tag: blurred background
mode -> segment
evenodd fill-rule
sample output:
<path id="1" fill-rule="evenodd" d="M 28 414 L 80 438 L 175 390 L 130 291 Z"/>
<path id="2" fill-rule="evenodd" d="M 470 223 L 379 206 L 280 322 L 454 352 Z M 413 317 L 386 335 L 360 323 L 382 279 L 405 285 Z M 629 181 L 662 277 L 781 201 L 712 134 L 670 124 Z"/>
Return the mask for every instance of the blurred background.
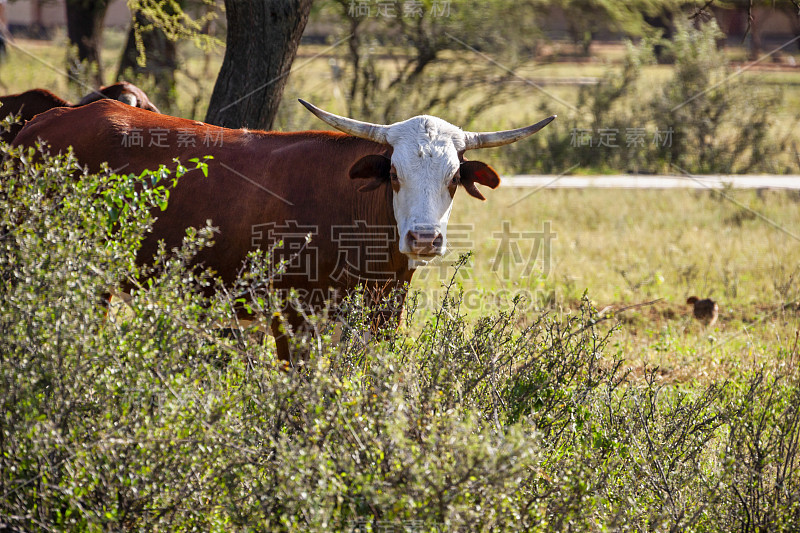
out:
<path id="1" fill-rule="evenodd" d="M 423 113 L 434 114 L 466 128 L 485 130 L 513 127 L 556 113 L 561 118 L 533 140 L 485 154 L 502 173 L 560 173 L 576 164 L 576 173 L 664 173 L 674 164 L 692 173 L 797 173 L 799 159 L 797 151 L 800 16 L 794 1 L 721 1 L 635 0 L 617 3 L 600 0 L 385 1 L 319 0 L 313 3 L 272 127 L 293 130 L 321 126 L 295 102 L 299 96 L 332 111 L 366 120 L 389 123 Z M 13 40 L 0 67 L 0 89 L 9 94 L 39 86 L 76 101 L 87 88 L 125 79 L 142 87 L 162 111 L 187 118 L 204 119 L 224 54 L 227 24 L 224 4 L 212 0 L 179 2 L 15 0 L 6 5 L 6 19 Z M 245 25 L 234 32 L 265 32 Z M 69 81 L 67 73 L 87 85 Z M 268 124 L 236 124 L 265 128 Z"/>

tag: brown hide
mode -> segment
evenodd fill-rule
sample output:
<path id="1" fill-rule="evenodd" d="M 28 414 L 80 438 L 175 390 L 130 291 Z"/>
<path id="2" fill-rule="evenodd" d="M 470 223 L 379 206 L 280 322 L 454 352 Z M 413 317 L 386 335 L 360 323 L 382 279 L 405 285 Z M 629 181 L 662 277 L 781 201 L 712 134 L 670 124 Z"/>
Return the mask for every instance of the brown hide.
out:
<path id="1" fill-rule="evenodd" d="M 309 247 L 316 256 L 316 272 L 283 276 L 273 285 L 278 289 L 295 288 L 317 300 L 304 302 L 318 309 L 329 288 L 335 289 L 340 297 L 366 279 L 373 286 L 393 287 L 411 280 L 407 257 L 399 252 L 390 186 L 383 186 L 369 192 L 358 192 L 362 182 L 349 178 L 349 170 L 358 159 L 371 154 L 389 154 L 392 148 L 343 134 L 322 131 L 283 133 L 226 129 L 190 120 L 154 114 L 110 100 L 102 100 L 83 107 L 54 109 L 32 119 L 17 137 L 14 144 L 33 145 L 39 138 L 47 141 L 55 153 L 73 145 L 77 158 L 96 172 L 104 161 L 119 173 L 137 173 L 163 165 L 173 166 L 175 157 L 188 166 L 191 158 L 213 155 L 208 164 L 208 178 L 196 170 L 184 175 L 170 195 L 167 211 L 157 212 L 153 232 L 145 238 L 139 257 L 141 263 L 151 261 L 159 240 L 164 240 L 169 248 L 179 246 L 189 226 L 201 227 L 210 219 L 219 230 L 214 246 L 201 252 L 198 260 L 214 270 L 227 284 L 235 278 L 248 254 L 255 246 L 270 247 L 266 235 L 269 223 L 282 227 L 316 228 Z M 376 227 L 393 229 L 395 237 L 387 244 L 383 228 L 376 232 L 386 248 L 385 260 L 375 262 L 376 255 L 366 247 L 376 243 L 367 237 L 346 244 L 350 275 L 341 273 L 342 246 L 333 241 L 338 231 L 369 232 Z M 143 133 L 142 146 L 126 146 L 137 131 Z M 297 316 L 288 318 L 294 328 L 302 323 Z M 279 357 L 288 359 L 287 349 L 279 346 Z M 380 321 L 396 318 L 397 312 L 381 316 Z M 186 142 L 187 137 L 195 138 L 195 147 Z M 358 220 L 365 223 L 360 227 L 354 226 Z"/>
<path id="2" fill-rule="evenodd" d="M 0 119 L 12 114 L 20 114 L 22 123 L 13 125 L 10 130 L 0 135 L 0 140 L 11 143 L 27 121 L 31 120 L 36 115 L 57 107 L 75 107 L 82 106 L 100 99 L 109 98 L 117 101 L 125 94 L 135 99 L 137 107 L 158 113 L 159 111 L 143 91 L 133 84 L 126 82 L 119 82 L 90 93 L 77 104 L 73 104 L 44 89 L 33 89 L 22 93 L 4 96 L 0 96 Z"/>
<path id="3" fill-rule="evenodd" d="M 21 114 L 21 123 L 12 125 L 9 131 L 4 131 L 0 136 L 0 140 L 10 143 L 17 135 L 25 123 L 36 115 L 56 107 L 64 107 L 72 105 L 67 101 L 62 99 L 51 92 L 43 89 L 34 89 L 22 93 L 4 96 L 0 96 L 0 119 L 4 119 L 7 115 Z"/>

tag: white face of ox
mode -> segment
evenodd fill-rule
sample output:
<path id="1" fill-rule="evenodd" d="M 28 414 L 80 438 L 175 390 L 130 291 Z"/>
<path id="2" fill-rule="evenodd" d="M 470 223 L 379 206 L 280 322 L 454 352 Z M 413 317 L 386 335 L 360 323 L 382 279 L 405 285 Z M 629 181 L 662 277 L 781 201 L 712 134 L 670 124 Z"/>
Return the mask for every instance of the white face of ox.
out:
<path id="1" fill-rule="evenodd" d="M 386 140 L 393 148 L 390 174 L 393 190 L 393 209 L 398 228 L 400 251 L 413 259 L 426 260 L 446 252 L 447 240 L 447 225 L 452 210 L 454 193 L 457 186 L 460 164 L 459 153 L 464 151 L 464 134 L 460 129 L 436 117 L 421 116 L 390 126 Z"/>
<path id="2" fill-rule="evenodd" d="M 392 206 L 398 229 L 400 252 L 417 261 L 427 261 L 447 251 L 447 226 L 453 204 L 454 193 L 461 184 L 468 193 L 480 199 L 484 199 L 473 184 L 478 183 L 494 188 L 499 184 L 499 177 L 488 165 L 475 161 L 463 161 L 462 155 L 466 149 L 465 134 L 461 129 L 439 118 L 430 116 L 419 116 L 386 127 L 386 143 L 393 148 L 391 159 L 378 155 L 368 156 L 356 162 L 350 172 L 351 178 L 375 180 L 360 189 L 367 192 L 389 181 L 394 192 Z"/>
<path id="3" fill-rule="evenodd" d="M 391 159 L 381 155 L 368 155 L 355 162 L 350 170 L 350 178 L 370 181 L 358 190 L 370 191 L 390 182 L 393 192 L 392 206 L 399 232 L 399 251 L 414 260 L 425 261 L 445 254 L 447 226 L 457 188 L 461 186 L 473 197 L 485 200 L 475 184 L 496 188 L 500 181 L 496 172 L 483 162 L 465 161 L 463 155 L 466 150 L 510 144 L 537 132 L 557 117 L 552 116 L 533 125 L 501 132 L 467 132 L 439 118 L 423 115 L 390 125 L 373 124 L 335 115 L 300 100 L 305 107 L 328 124 L 346 133 L 392 147 Z"/>

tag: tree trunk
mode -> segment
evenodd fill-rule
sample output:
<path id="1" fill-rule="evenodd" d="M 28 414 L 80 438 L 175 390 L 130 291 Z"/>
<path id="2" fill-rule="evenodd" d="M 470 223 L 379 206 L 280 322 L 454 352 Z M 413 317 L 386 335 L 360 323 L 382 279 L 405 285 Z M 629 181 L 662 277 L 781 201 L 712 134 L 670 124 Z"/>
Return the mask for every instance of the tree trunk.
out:
<path id="1" fill-rule="evenodd" d="M 749 31 L 750 43 L 749 56 L 751 60 L 757 60 L 762 55 L 763 47 L 762 31 L 761 19 L 757 20 L 756 17 L 751 17 L 750 22 L 750 33 Z"/>
<path id="2" fill-rule="evenodd" d="M 71 81 L 90 83 L 100 86 L 103 82 L 102 67 L 100 60 L 100 53 L 102 41 L 103 22 L 108 6 L 108 0 L 66 0 L 66 13 L 68 36 L 71 44 L 77 47 L 77 56 L 72 55 L 72 51 L 68 52 L 68 70 Z"/>
<path id="3" fill-rule="evenodd" d="M 148 89 L 152 88 L 151 98 L 158 102 L 162 110 L 170 110 L 174 102 L 175 74 L 177 67 L 177 54 L 175 42 L 169 40 L 164 32 L 158 28 L 140 31 L 144 49 L 145 65 L 141 67 L 138 62 L 139 51 L 137 50 L 135 36 L 136 30 L 133 24 L 144 27 L 151 23 L 147 17 L 140 11 L 136 11 L 134 22 L 130 28 L 127 41 L 123 51 L 116 79 L 123 80 L 127 77 L 134 77 L 134 82 L 138 83 L 138 78 L 142 76 L 149 78 Z"/>
<path id="4" fill-rule="evenodd" d="M 231 128 L 248 127 L 256 129 L 271 129 L 275 119 L 282 94 L 297 48 L 308 18 L 312 0 L 225 0 L 227 24 L 226 51 L 210 102 L 206 118 L 208 123 Z"/>

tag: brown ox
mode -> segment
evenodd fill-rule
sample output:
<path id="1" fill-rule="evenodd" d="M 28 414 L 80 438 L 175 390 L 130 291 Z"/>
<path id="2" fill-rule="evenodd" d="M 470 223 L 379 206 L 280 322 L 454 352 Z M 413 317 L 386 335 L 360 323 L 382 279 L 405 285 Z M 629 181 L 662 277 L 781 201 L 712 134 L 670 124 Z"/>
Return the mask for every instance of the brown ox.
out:
<path id="1" fill-rule="evenodd" d="M 8 143 L 12 142 L 25 123 L 36 115 L 57 107 L 75 107 L 82 106 L 101 99 L 109 99 L 118 100 L 131 106 L 159 113 L 158 109 L 141 89 L 128 82 L 119 82 L 112 85 L 90 92 L 77 104 L 73 104 L 44 89 L 34 89 L 17 94 L 0 96 L 0 120 L 10 115 L 21 115 L 20 123 L 12 125 L 11 129 L 0 134 L 0 140 Z"/>
<path id="2" fill-rule="evenodd" d="M 284 133 L 226 129 L 185 119 L 147 113 L 106 99 L 81 108 L 52 110 L 29 121 L 14 144 L 31 145 L 42 138 L 57 152 L 71 145 L 80 161 L 97 171 L 105 161 L 112 167 L 135 173 L 173 162 L 212 154 L 207 178 L 193 172 L 180 180 L 139 251 L 139 261 L 151 260 L 161 239 L 170 248 L 180 245 L 188 226 L 200 227 L 210 219 L 219 230 L 215 246 L 200 253 L 198 260 L 215 271 L 226 284 L 235 278 L 248 252 L 261 245 L 268 246 L 278 239 L 312 233 L 312 239 L 292 268 L 273 283 L 276 290 L 298 289 L 302 304 L 316 310 L 324 303 L 319 295 L 343 296 L 361 284 L 369 285 L 373 299 L 381 300 L 388 292 L 409 282 L 417 264 L 446 253 L 446 229 L 454 195 L 459 185 L 474 197 L 484 199 L 475 184 L 496 188 L 500 178 L 487 164 L 463 159 L 465 150 L 507 144 L 537 132 L 555 117 L 518 130 L 489 133 L 468 133 L 436 117 L 420 116 L 387 126 L 365 123 L 334 115 L 303 102 L 317 117 L 348 134 L 319 131 Z M 289 345 L 276 320 L 272 324 L 280 360 L 289 361 Z M 400 305 L 377 315 L 373 327 L 398 318 Z M 304 326 L 301 314 L 290 308 L 285 317 L 293 330 Z"/>

